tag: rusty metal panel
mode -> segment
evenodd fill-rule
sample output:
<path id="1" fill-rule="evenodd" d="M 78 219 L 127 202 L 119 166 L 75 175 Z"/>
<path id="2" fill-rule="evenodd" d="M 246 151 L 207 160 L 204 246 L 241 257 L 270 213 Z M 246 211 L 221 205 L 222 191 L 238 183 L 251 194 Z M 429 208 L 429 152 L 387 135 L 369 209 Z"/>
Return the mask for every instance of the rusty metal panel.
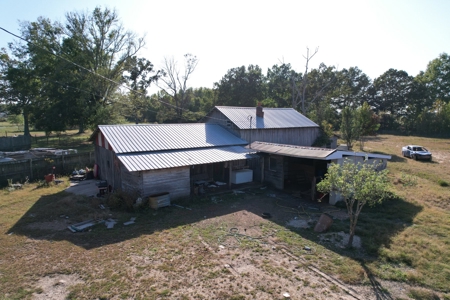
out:
<path id="1" fill-rule="evenodd" d="M 328 156 L 336 151 L 335 149 L 322 148 L 308 147 L 291 145 L 281 144 L 268 143 L 256 141 L 251 144 L 251 150 L 255 151 L 286 156 L 306 158 L 324 159 Z"/>

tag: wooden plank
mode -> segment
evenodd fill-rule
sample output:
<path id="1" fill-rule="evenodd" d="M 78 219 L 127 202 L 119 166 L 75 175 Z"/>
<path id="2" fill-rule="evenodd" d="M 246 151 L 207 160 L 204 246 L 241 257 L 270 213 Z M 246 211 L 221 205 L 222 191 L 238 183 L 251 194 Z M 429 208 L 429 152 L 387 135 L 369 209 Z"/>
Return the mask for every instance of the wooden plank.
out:
<path id="1" fill-rule="evenodd" d="M 166 192 L 170 192 L 171 199 L 175 199 L 190 196 L 190 166 L 185 167 L 173 168 L 168 169 L 156 170 L 142 172 L 143 180 L 143 184 L 141 196 L 145 197 L 153 194 Z"/>

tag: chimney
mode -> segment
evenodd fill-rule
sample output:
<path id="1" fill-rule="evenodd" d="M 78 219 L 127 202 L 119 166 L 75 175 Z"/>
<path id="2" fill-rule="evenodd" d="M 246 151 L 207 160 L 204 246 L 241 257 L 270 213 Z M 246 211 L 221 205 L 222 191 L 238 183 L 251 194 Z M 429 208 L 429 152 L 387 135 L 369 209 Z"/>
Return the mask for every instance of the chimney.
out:
<path id="1" fill-rule="evenodd" d="M 261 102 L 258 102 L 258 106 L 256 108 L 256 116 L 259 117 L 263 118 L 264 116 L 263 107 L 261 106 Z"/>

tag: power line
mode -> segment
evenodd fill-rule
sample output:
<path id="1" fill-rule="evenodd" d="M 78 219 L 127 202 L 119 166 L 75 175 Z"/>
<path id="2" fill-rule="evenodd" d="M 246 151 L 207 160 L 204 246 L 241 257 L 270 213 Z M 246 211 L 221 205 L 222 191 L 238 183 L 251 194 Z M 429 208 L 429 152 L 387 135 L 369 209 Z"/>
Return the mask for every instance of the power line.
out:
<path id="1" fill-rule="evenodd" d="M 63 60 L 89 73 L 99 77 L 105 80 L 118 86 L 124 87 L 126 89 L 132 92 L 137 93 L 145 97 L 148 95 L 134 90 L 128 86 L 121 83 L 108 78 L 76 63 L 43 47 L 32 42 L 27 40 L 26 39 L 11 32 L 0 26 L 0 29 L 9 34 L 23 41 L 43 50 L 58 58 Z M 156 100 L 165 105 L 173 108 L 177 110 L 181 110 L 193 114 L 194 116 L 197 115 L 200 119 L 206 117 L 210 119 L 216 119 L 214 120 L 224 121 L 221 119 L 205 115 L 198 112 L 193 112 L 188 109 L 178 107 L 172 104 L 168 103 L 156 98 Z M 234 121 L 234 123 L 243 123 L 247 121 Z M 97 95 L 97 96 L 102 98 L 107 100 L 107 98 L 103 96 Z M 188 119 L 183 118 L 186 120 Z"/>

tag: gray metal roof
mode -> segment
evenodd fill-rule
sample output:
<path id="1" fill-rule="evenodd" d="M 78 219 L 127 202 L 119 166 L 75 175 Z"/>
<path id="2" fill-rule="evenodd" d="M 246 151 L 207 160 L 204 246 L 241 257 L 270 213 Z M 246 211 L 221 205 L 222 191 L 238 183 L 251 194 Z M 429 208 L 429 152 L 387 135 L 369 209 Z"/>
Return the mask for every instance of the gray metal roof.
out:
<path id="1" fill-rule="evenodd" d="M 319 127 L 318 125 L 294 109 L 290 108 L 263 108 L 264 117 L 256 117 L 256 107 L 241 107 L 217 106 L 215 107 L 240 129 L 250 129 L 250 123 L 249 116 L 252 116 L 252 123 L 251 128 L 254 129 L 288 128 L 303 127 Z"/>
<path id="2" fill-rule="evenodd" d="M 137 153 L 117 154 L 119 159 L 130 172 L 139 171 L 161 169 L 204 164 L 247 159 L 258 157 L 254 151 L 249 152 L 250 150 L 240 146 L 232 146 L 228 147 L 181 150 Z"/>
<path id="3" fill-rule="evenodd" d="M 150 124 L 128 125 L 99 125 L 99 129 L 113 149 L 116 154 L 125 153 L 154 151 L 184 149 L 201 148 L 240 145 L 246 145 L 247 142 L 237 137 L 221 126 L 214 124 L 192 123 L 190 124 Z"/>
<path id="4" fill-rule="evenodd" d="M 281 144 L 276 144 L 256 141 L 251 144 L 251 150 L 259 152 L 269 153 L 274 154 L 295 157 L 305 158 L 322 159 L 326 159 L 328 155 L 332 154 L 336 151 L 335 149 L 319 148 L 300 146 Z"/>

